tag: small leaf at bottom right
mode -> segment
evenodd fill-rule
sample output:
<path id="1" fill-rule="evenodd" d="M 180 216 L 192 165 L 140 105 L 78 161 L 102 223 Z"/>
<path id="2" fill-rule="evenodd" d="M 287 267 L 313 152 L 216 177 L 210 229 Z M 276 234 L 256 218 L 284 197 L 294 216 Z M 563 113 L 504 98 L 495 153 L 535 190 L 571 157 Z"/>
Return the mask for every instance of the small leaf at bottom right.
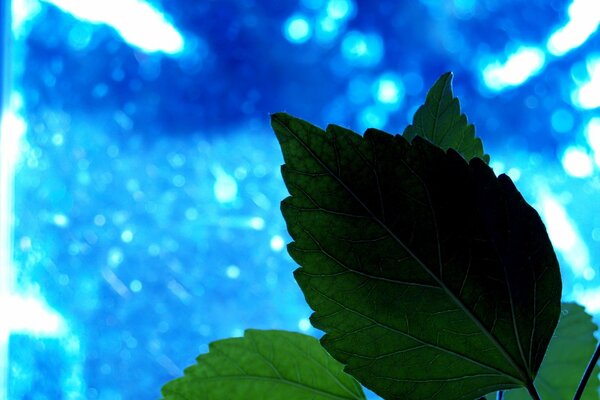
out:
<path id="1" fill-rule="evenodd" d="M 590 315 L 585 312 L 583 307 L 573 303 L 563 303 L 561 316 L 555 334 L 551 340 L 545 357 L 534 383 L 542 399 L 547 400 L 560 400 L 569 399 L 573 397 L 589 361 L 597 345 L 594 333 L 598 327 L 594 324 Z M 599 400 L 598 392 L 600 385 L 598 377 L 600 369 L 597 365 L 589 381 L 582 398 L 584 400 Z M 530 396 L 525 389 L 506 391 L 504 398 L 508 400 L 531 400 Z"/>

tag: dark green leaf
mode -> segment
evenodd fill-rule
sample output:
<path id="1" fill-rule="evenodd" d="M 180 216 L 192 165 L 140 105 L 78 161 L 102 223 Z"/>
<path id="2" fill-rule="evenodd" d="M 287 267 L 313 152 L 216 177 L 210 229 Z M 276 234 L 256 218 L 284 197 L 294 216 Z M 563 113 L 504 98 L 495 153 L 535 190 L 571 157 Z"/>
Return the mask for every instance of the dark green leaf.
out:
<path id="1" fill-rule="evenodd" d="M 418 136 L 423 137 L 445 150 L 452 148 L 468 160 L 478 157 L 489 163 L 489 155 L 484 153 L 482 141 L 475 136 L 475 129 L 473 125 L 468 123 L 465 115 L 461 113 L 459 100 L 453 96 L 452 87 L 452 76 L 450 72 L 441 76 L 428 93 L 425 104 L 418 109 L 413 118 L 413 123 L 406 128 L 403 135 L 409 141 Z"/>
<path id="2" fill-rule="evenodd" d="M 592 321 L 592 317 L 585 312 L 582 306 L 570 303 L 563 304 L 563 311 L 555 333 L 550 343 L 547 354 L 537 376 L 535 383 L 543 400 L 563 400 L 572 398 L 575 393 L 587 365 L 597 345 L 597 340 L 593 337 L 597 327 Z M 598 392 L 600 385 L 598 378 L 600 370 L 597 365 L 587 385 L 582 398 L 586 400 L 599 399 Z M 528 392 L 521 390 L 513 390 L 505 393 L 505 400 L 529 400 Z"/>
<path id="3" fill-rule="evenodd" d="M 366 399 L 362 389 L 355 379 L 343 372 L 342 365 L 331 357 L 313 337 L 297 333 L 272 330 L 265 331 L 255 330 L 247 330 L 244 337 L 222 340 L 209 344 L 209 353 L 198 356 L 197 364 L 185 369 L 183 377 L 170 382 L 163 387 L 162 392 L 165 400 L 198 400 L 203 399 L 222 400 L 274 399 L 297 400 L 358 400 Z"/>
<path id="4" fill-rule="evenodd" d="M 479 158 L 473 158 L 470 163 L 453 150 L 446 152 L 418 136 L 409 143 L 405 138 L 370 129 L 362 136 L 338 126 L 329 126 L 326 132 L 308 123 L 285 114 L 274 114 L 272 124 L 282 148 L 285 161 L 282 174 L 291 196 L 282 202 L 282 211 L 293 241 L 287 249 L 300 267 L 294 274 L 314 314 L 310 319 L 315 327 L 326 332 L 320 343 L 359 381 L 386 399 L 475 399 L 492 391 L 531 385 L 541 362 L 560 313 L 561 282 L 558 264 L 544 226 L 535 210 L 528 205 L 507 176 L 496 177 L 491 169 Z"/>

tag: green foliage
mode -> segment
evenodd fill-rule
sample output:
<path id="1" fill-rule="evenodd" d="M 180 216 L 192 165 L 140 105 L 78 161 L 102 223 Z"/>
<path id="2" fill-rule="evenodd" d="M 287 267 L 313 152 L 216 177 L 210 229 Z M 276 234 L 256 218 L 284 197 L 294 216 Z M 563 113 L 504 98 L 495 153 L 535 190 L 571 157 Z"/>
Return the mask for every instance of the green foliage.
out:
<path id="1" fill-rule="evenodd" d="M 561 284 L 558 263 L 542 222 L 537 214 L 525 201 L 507 176 L 496 177 L 491 169 L 478 157 L 468 162 L 453 150 L 445 152 L 419 136 L 409 142 L 401 136 L 393 136 L 377 130 L 368 130 L 363 136 L 331 124 L 325 132 L 308 123 L 285 114 L 274 114 L 272 124 L 282 148 L 285 162 L 281 172 L 291 195 L 282 202 L 282 212 L 294 242 L 288 247 L 290 255 L 301 267 L 294 274 L 314 312 L 311 321 L 315 327 L 326 332 L 320 343 L 360 382 L 384 398 L 420 399 L 441 398 L 446 400 L 475 398 L 491 391 L 522 386 L 530 389 L 557 322 L 560 311 Z"/>
<path id="2" fill-rule="evenodd" d="M 413 119 L 413 123 L 406 128 L 403 135 L 409 141 L 418 136 L 426 138 L 434 144 L 445 150 L 452 148 L 468 160 L 478 157 L 489 163 L 489 155 L 484 153 L 481 139 L 475 137 L 475 129 L 473 125 L 468 123 L 465 115 L 461 113 L 459 100 L 452 94 L 452 73 L 446 73 L 437 81 L 427 94 L 426 102 L 417 111 Z"/>
<path id="3" fill-rule="evenodd" d="M 186 369 L 184 377 L 174 380 L 163 387 L 162 392 L 165 400 L 183 400 L 200 399 L 223 400 L 274 399 L 297 400 L 363 400 L 365 396 L 359 384 L 351 377 L 342 371 L 342 365 L 335 360 L 321 347 L 316 339 L 303 334 L 272 330 L 268 331 L 246 330 L 244 337 L 221 340 L 210 344 L 208 353 L 198 357 L 197 364 Z"/>
<path id="4" fill-rule="evenodd" d="M 285 164 L 281 171 L 290 195 L 280 206 L 293 241 L 287 248 L 300 267 L 293 273 L 314 313 L 310 322 L 325 333 L 321 341 L 294 332 L 247 330 L 244 337 L 213 342 L 195 366 L 187 368 L 183 377 L 166 384 L 162 391 L 165 400 L 205 399 L 366 399 L 359 382 L 388 400 L 492 400 L 500 389 L 507 399 L 562 400 L 574 393 L 596 343 L 593 334 L 597 327 L 579 305 L 560 303 L 562 285 L 557 259 L 539 215 L 527 204 L 507 175 L 496 176 L 488 165 L 489 158 L 452 93 L 450 73 L 439 78 L 401 137 L 370 128 L 363 136 L 333 124 L 324 130 L 286 114 L 273 114 L 271 123 L 282 148 Z M 597 399 L 600 386 L 597 367 L 582 399 Z"/>
<path id="5" fill-rule="evenodd" d="M 541 396 L 545 400 L 563 400 L 571 398 L 575 392 L 588 362 L 598 343 L 593 334 L 598 328 L 592 321 L 591 316 L 587 314 L 581 306 L 570 303 L 562 304 L 563 310 L 555 333 L 550 343 L 547 354 L 535 382 Z M 586 400 L 599 399 L 598 392 L 600 386 L 598 376 L 600 369 L 597 365 L 582 398 Z M 508 400 L 525 400 L 530 398 L 526 391 L 520 390 L 506 392 L 504 398 Z"/>

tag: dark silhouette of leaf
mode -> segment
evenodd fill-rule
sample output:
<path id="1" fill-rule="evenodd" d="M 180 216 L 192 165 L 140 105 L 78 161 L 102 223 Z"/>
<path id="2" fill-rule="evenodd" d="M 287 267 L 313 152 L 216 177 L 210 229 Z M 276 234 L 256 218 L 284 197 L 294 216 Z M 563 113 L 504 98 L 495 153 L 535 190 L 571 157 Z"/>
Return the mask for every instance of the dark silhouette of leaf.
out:
<path id="1" fill-rule="evenodd" d="M 371 129 L 362 136 L 333 124 L 325 131 L 286 114 L 273 114 L 272 124 L 284 153 L 283 178 L 291 195 L 282 202 L 282 211 L 293 241 L 288 247 L 289 253 L 301 267 L 294 274 L 314 314 L 310 318 L 314 326 L 326 333 L 320 341 L 332 356 L 346 365 L 345 370 L 385 399 L 420 400 L 471 400 L 500 389 L 526 387 L 533 392 L 533 382 L 560 314 L 561 280 L 557 260 L 543 224 L 535 210 L 527 204 L 508 176 L 497 177 L 479 157 L 468 162 L 452 149 L 446 152 L 417 136 L 409 143 L 406 138 Z"/>
<path id="2" fill-rule="evenodd" d="M 331 357 L 313 337 L 297 333 L 272 330 L 247 330 L 244 337 L 221 340 L 210 344 L 209 353 L 198 356 L 197 364 L 185 369 L 183 377 L 167 383 L 162 390 L 164 400 L 194 400 L 199 399 L 222 400 L 274 399 L 297 400 L 364 400 L 365 395 L 357 381 L 342 371 L 342 365 Z"/>
<path id="3" fill-rule="evenodd" d="M 535 382 L 542 400 L 563 400 L 572 398 L 578 386 L 587 365 L 597 345 L 597 341 L 594 336 L 597 326 L 593 323 L 592 318 L 581 306 L 571 303 L 562 304 L 563 310 L 555 333 L 551 341 L 545 358 L 542 364 Z M 583 395 L 582 400 L 599 400 L 598 391 L 600 384 L 598 377 L 600 368 L 596 366 Z M 530 399 L 527 392 L 523 390 L 512 390 L 505 393 L 504 400 L 526 400 Z"/>
<path id="4" fill-rule="evenodd" d="M 465 115 L 461 113 L 459 100 L 453 96 L 452 87 L 452 73 L 448 72 L 440 77 L 427 94 L 426 102 L 415 113 L 412 124 L 405 129 L 403 136 L 410 141 L 418 136 L 423 137 L 445 150 L 452 148 L 468 160 L 478 157 L 489 163 L 489 155 L 484 153 L 482 141 L 475 136 L 475 129 L 473 125 L 468 123 Z"/>

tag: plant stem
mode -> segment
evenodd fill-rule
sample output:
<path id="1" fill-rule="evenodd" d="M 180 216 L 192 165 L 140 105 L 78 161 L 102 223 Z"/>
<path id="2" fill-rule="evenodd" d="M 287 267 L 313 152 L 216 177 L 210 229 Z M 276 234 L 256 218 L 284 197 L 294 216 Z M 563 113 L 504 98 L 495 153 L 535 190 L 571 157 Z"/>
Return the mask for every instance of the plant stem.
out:
<path id="1" fill-rule="evenodd" d="M 585 388 L 594 368 L 596 365 L 600 356 L 600 343 L 594 353 L 585 371 L 578 388 L 573 399 L 576 400 L 580 400 L 583 394 Z"/>
<path id="2" fill-rule="evenodd" d="M 497 392 L 497 395 L 496 400 L 503 400 L 503 391 L 501 390 Z"/>
<path id="3" fill-rule="evenodd" d="M 527 387 L 527 389 L 532 398 L 532 399 L 537 400 L 541 400 L 541 399 L 532 381 Z"/>

